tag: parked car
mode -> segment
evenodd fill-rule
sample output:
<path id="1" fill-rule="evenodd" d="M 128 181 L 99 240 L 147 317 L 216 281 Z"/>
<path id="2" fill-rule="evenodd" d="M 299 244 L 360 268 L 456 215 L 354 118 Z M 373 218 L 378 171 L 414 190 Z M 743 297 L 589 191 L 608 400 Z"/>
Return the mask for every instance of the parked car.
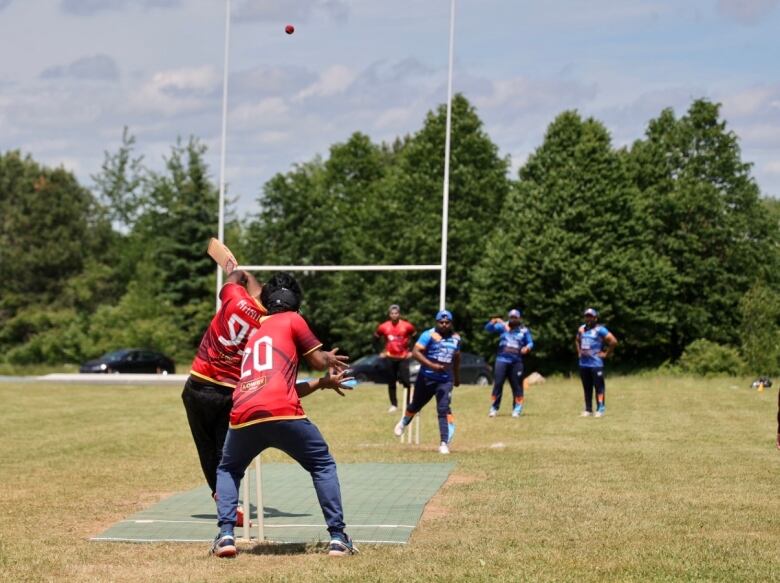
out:
<path id="1" fill-rule="evenodd" d="M 175 370 L 175 364 L 171 359 L 161 353 L 145 349 L 120 349 L 106 354 L 97 359 L 91 360 L 81 364 L 80 373 L 145 373 L 172 374 Z"/>
<path id="2" fill-rule="evenodd" d="M 388 383 L 390 379 L 390 374 L 383 359 L 377 353 L 359 358 L 352 364 L 351 368 L 356 379 L 361 382 L 373 382 L 383 384 Z M 460 375 L 462 384 L 474 384 L 482 386 L 492 384 L 492 370 L 483 357 L 478 355 L 464 352 L 461 356 Z M 408 361 L 410 382 L 415 382 L 420 366 L 419 362 L 411 358 Z"/>

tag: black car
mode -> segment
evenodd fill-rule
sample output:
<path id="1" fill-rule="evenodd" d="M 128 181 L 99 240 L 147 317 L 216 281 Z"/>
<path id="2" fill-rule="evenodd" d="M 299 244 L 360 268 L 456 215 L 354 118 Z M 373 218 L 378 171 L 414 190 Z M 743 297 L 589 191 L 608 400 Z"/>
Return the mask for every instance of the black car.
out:
<path id="1" fill-rule="evenodd" d="M 87 361 L 80 366 L 80 373 L 145 373 L 172 374 L 175 370 L 174 362 L 166 356 L 158 352 L 145 349 L 121 349 L 107 353 L 98 359 Z"/>
<path id="2" fill-rule="evenodd" d="M 483 357 L 474 354 L 461 352 L 460 376 L 461 384 L 473 384 L 483 386 L 491 384 L 493 379 L 492 370 Z M 390 379 L 390 374 L 385 361 L 377 354 L 361 357 L 352 364 L 351 369 L 356 379 L 361 382 L 373 382 L 383 384 L 388 383 Z M 415 382 L 420 366 L 419 362 L 411 358 L 406 360 L 409 370 L 410 382 Z"/>

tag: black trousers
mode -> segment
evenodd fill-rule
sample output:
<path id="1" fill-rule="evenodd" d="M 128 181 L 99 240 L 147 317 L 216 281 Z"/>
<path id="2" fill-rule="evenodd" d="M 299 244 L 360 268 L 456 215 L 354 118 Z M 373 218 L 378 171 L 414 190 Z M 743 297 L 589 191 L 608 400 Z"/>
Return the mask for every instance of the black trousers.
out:
<path id="1" fill-rule="evenodd" d="M 605 405 L 605 385 L 603 371 L 603 367 L 580 367 L 580 374 L 584 392 L 585 410 L 589 412 L 593 412 L 593 393 L 595 388 L 597 402 L 597 407 L 600 403 Z"/>
<path id="2" fill-rule="evenodd" d="M 232 389 L 190 376 L 185 384 L 182 397 L 188 421 L 198 454 L 203 473 L 212 491 L 212 496 L 216 491 L 217 483 L 216 472 L 222 456 L 222 452 L 228 428 L 230 413 L 232 406 Z"/>
<path id="3" fill-rule="evenodd" d="M 390 379 L 388 383 L 388 394 L 391 405 L 398 406 L 397 397 L 397 380 L 406 388 L 410 388 L 409 377 L 409 359 L 402 360 L 390 358 L 384 358 Z"/>

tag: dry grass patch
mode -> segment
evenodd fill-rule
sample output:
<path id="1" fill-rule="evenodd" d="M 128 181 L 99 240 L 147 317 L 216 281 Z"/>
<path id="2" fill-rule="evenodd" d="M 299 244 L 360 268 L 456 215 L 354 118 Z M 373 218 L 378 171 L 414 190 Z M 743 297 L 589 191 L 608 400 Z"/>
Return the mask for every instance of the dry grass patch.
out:
<path id="1" fill-rule="evenodd" d="M 171 494 L 203 483 L 177 388 L 45 386 L 0 384 L 0 398 L 4 404 L 0 461 L 5 485 L 0 491 L 0 580 L 7 581 L 330 581 L 450 580 L 455 581 L 780 581 L 780 499 L 777 495 L 780 455 L 774 448 L 777 393 L 750 391 L 747 379 L 692 379 L 653 376 L 609 378 L 605 419 L 580 419 L 581 391 L 577 380 L 551 379 L 528 394 L 525 417 L 488 419 L 489 388 L 456 388 L 453 406 L 459 425 L 450 457 L 436 453 L 438 429 L 432 410 L 422 412 L 422 447 L 402 445 L 391 434 L 396 418 L 388 414 L 384 387 L 363 386 L 344 399 L 317 392 L 305 402 L 307 411 L 327 438 L 338 463 L 407 463 L 454 462 L 457 466 L 444 486 L 430 502 L 408 546 L 363 546 L 361 555 L 342 561 L 330 560 L 317 545 L 248 545 L 235 561 L 219 561 L 207 555 L 208 544 L 98 544 L 86 540 L 111 524 Z M 267 462 L 289 461 L 283 454 L 269 454 Z"/>

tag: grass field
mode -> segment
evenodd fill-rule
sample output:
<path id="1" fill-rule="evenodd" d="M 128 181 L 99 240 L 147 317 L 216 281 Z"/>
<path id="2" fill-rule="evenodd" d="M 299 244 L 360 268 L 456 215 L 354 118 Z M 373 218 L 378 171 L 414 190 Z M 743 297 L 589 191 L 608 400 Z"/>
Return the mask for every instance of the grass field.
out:
<path id="1" fill-rule="evenodd" d="M 292 581 L 471 580 L 484 581 L 780 581 L 780 453 L 774 448 L 777 393 L 750 390 L 748 379 L 688 379 L 658 376 L 608 378 L 607 417 L 580 419 L 581 390 L 576 380 L 553 379 L 528 391 L 526 416 L 512 420 L 504 409 L 497 419 L 487 419 L 489 389 L 463 386 L 454 395 L 457 431 L 449 460 L 458 464 L 449 481 L 427 506 L 423 519 L 406 546 L 364 546 L 360 556 L 341 560 L 329 558 L 316 549 L 284 554 L 262 545 L 232 561 L 210 558 L 204 544 L 133 544 L 88 542 L 89 537 L 169 494 L 200 485 L 202 478 L 177 388 L 16 385 L 0 382 L 0 466 L 4 483 L 0 495 L 0 581 L 208 581 L 285 580 Z M 386 389 L 365 384 L 344 400 L 331 392 L 314 394 L 304 402 L 308 413 L 324 433 L 338 462 L 439 462 L 433 406 L 423 411 L 422 446 L 402 446 L 390 435 L 397 417 L 386 414 Z M 287 461 L 280 453 L 263 454 L 266 461 Z"/>

